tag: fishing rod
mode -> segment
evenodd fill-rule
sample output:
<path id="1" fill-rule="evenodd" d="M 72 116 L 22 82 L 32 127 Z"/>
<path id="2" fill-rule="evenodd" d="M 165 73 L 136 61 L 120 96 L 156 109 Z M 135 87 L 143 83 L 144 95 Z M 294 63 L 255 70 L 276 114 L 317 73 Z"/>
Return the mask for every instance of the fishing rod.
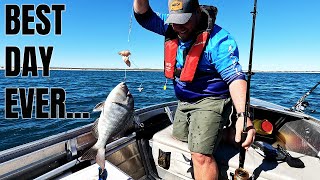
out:
<path id="1" fill-rule="evenodd" d="M 252 12 L 251 13 L 253 17 L 252 25 L 251 38 L 250 52 L 249 59 L 249 63 L 247 75 L 247 81 L 246 100 L 244 118 L 243 131 L 241 135 L 241 144 L 244 142 L 247 136 L 248 129 L 247 128 L 247 119 L 249 115 L 250 101 L 250 85 L 251 77 L 254 73 L 252 71 L 252 66 L 253 48 L 254 42 L 255 24 L 257 12 L 257 0 L 254 0 L 254 7 Z M 239 161 L 239 167 L 235 170 L 234 179 L 249 179 L 249 175 L 247 171 L 244 170 L 244 165 L 246 149 L 240 146 Z"/>
<path id="2" fill-rule="evenodd" d="M 308 106 L 308 102 L 305 101 L 305 98 L 313 92 L 320 83 L 319 81 L 314 87 L 313 87 L 299 99 L 295 105 L 289 110 L 294 111 L 296 111 L 303 112 L 305 108 L 306 107 Z"/>

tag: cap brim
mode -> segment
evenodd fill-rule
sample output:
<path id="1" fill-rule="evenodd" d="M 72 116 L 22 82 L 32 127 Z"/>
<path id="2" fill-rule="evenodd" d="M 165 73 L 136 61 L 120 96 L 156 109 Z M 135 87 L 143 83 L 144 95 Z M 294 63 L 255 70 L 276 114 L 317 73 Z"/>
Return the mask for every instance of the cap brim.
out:
<path id="1" fill-rule="evenodd" d="M 192 13 L 181 13 L 177 14 L 169 14 L 169 15 L 166 21 L 164 22 L 167 24 L 171 23 L 178 24 L 184 24 L 188 22 L 192 15 Z"/>

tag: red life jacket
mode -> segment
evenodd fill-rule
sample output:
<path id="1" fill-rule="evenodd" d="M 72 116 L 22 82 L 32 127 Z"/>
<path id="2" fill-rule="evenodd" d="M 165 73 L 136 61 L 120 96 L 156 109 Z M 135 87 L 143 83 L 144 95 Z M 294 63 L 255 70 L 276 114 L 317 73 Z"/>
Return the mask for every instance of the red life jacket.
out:
<path id="1" fill-rule="evenodd" d="M 208 7 L 202 7 L 202 11 L 208 15 L 208 25 L 206 30 L 197 35 L 197 37 L 191 48 L 188 53 L 185 59 L 184 65 L 181 72 L 180 77 L 180 81 L 188 82 L 192 82 L 194 78 L 197 68 L 200 59 L 208 40 L 210 36 L 210 33 L 214 23 L 216 12 L 210 13 L 206 10 L 212 10 L 210 9 L 205 9 Z M 172 29 L 168 31 L 170 35 L 166 34 L 166 38 L 164 50 L 164 67 L 165 77 L 170 78 L 168 79 L 173 79 L 175 75 L 176 65 L 176 56 L 178 48 L 178 38 L 175 34 L 171 34 L 175 32 L 173 32 L 172 27 L 168 27 Z"/>

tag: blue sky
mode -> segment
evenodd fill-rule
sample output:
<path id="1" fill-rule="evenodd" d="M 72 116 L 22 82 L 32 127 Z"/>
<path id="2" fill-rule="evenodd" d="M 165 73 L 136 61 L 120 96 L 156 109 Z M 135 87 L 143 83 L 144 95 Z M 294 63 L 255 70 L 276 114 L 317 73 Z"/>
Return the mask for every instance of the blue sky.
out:
<path id="1" fill-rule="evenodd" d="M 17 46 L 23 52 L 23 46 L 54 46 L 50 67 L 74 67 L 127 68 L 117 52 L 121 50 L 128 49 L 132 52 L 131 59 L 134 64 L 131 68 L 163 68 L 163 37 L 159 36 L 140 27 L 133 17 L 129 43 L 128 38 L 129 24 L 132 12 L 132 0 L 113 1 L 101 0 L 86 1 L 82 0 L 57 0 L 53 1 L 43 0 L 26 0 L 22 1 L 6 0 L 1 0 L 0 5 L 1 13 L 0 22 L 1 26 L 0 31 L 1 40 L 0 45 L 0 66 L 5 66 L 5 46 Z M 253 70 L 295 70 L 320 71 L 320 59 L 318 54 L 320 50 L 320 19 L 319 9 L 320 4 L 318 0 L 301 1 L 295 0 L 258 0 L 258 13 L 256 23 L 256 29 L 253 60 Z M 31 36 L 21 35 L 21 30 L 18 35 L 6 36 L 4 30 L 4 12 L 5 4 L 22 4 L 27 4 L 66 4 L 66 10 L 62 15 L 62 36 L 54 35 L 52 30 L 48 36 L 35 35 Z M 235 38 L 238 44 L 240 53 L 240 62 L 245 70 L 248 66 L 252 19 L 253 0 L 200 0 L 200 4 L 215 5 L 219 10 L 216 23 L 228 30 Z M 167 13 L 167 0 L 150 0 L 150 4 L 155 11 Z M 38 66 L 42 66 L 39 53 L 37 54 Z M 53 14 L 50 14 L 51 24 L 54 28 Z M 30 22 L 29 27 L 34 28 L 35 24 Z M 40 21 L 35 17 L 36 22 Z M 30 11 L 30 15 L 35 13 Z"/>

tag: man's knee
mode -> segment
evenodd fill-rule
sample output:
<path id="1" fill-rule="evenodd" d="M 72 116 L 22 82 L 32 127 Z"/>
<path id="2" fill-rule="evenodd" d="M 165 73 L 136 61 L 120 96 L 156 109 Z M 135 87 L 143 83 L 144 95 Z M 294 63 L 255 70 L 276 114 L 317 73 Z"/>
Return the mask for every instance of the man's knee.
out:
<path id="1" fill-rule="evenodd" d="M 213 162 L 215 162 L 215 161 L 212 155 L 203 154 L 199 153 L 196 153 L 192 152 L 191 155 L 192 153 L 192 159 L 194 162 L 195 160 L 197 164 L 201 165 L 209 163 L 209 164 Z"/>

